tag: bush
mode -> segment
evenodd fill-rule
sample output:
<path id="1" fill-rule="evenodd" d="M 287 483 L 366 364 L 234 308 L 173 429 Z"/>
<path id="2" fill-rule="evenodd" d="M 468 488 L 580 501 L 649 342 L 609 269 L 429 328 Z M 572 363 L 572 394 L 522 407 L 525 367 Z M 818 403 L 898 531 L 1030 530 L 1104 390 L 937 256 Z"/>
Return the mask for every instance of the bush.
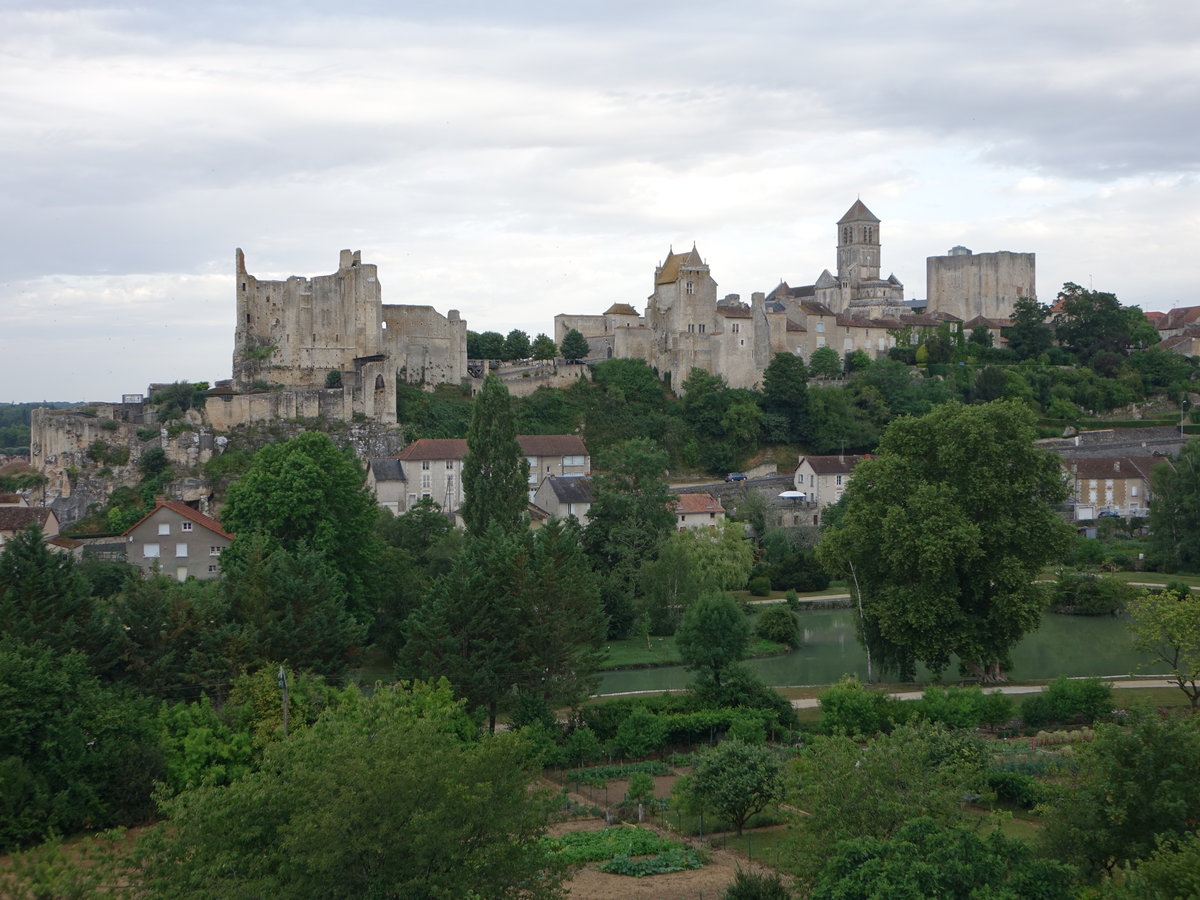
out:
<path id="1" fill-rule="evenodd" d="M 635 709 L 621 724 L 617 731 L 614 741 L 614 748 L 618 754 L 628 757 L 644 757 L 663 748 L 666 739 L 667 725 L 663 718 L 643 709 Z"/>
<path id="2" fill-rule="evenodd" d="M 760 613 L 755 624 L 755 630 L 758 636 L 764 639 L 796 648 L 800 642 L 800 634 L 798 621 L 794 613 L 785 604 L 771 606 Z"/>
<path id="3" fill-rule="evenodd" d="M 733 881 L 722 896 L 722 900 L 789 900 L 793 896 L 777 873 L 759 873 L 743 870 L 739 868 Z"/>
<path id="4" fill-rule="evenodd" d="M 1136 589 L 1109 575 L 1098 576 L 1075 574 L 1063 574 L 1052 590 L 1050 608 L 1053 612 L 1086 616 L 1113 615 L 1123 610 L 1136 593 Z"/>
<path id="5" fill-rule="evenodd" d="M 962 687 L 950 686 L 945 688 L 931 687 L 926 690 L 922 700 L 915 705 L 917 715 L 931 722 L 938 723 L 954 728 L 974 728 L 982 724 L 995 725 L 1005 722 L 1013 715 L 1014 704 L 1011 699 L 1000 693 L 984 693 L 979 686 Z"/>
<path id="6" fill-rule="evenodd" d="M 901 701 L 895 699 L 882 692 L 869 690 L 854 677 L 844 677 L 840 682 L 824 691 L 819 697 L 823 728 L 829 733 L 864 737 L 880 732 L 890 731 L 909 716 Z"/>
<path id="7" fill-rule="evenodd" d="M 765 597 L 769 596 L 771 589 L 770 579 L 766 575 L 761 575 L 750 579 L 748 586 L 748 591 L 751 596 L 761 597 Z"/>
<path id="8" fill-rule="evenodd" d="M 602 754 L 601 744 L 593 731 L 585 725 L 572 729 L 563 742 L 562 749 L 562 757 L 568 764 L 576 766 L 599 759 Z"/>
<path id="9" fill-rule="evenodd" d="M 1044 692 L 1026 698 L 1021 705 L 1021 715 L 1027 726 L 1038 727 L 1047 724 L 1080 721 L 1090 724 L 1110 713 L 1113 707 L 1111 685 L 1096 678 L 1080 679 L 1070 679 L 1060 677 L 1048 686 Z"/>
<path id="10" fill-rule="evenodd" d="M 1031 809 L 1049 798 L 1049 792 L 1042 782 L 1028 775 L 1006 771 L 995 771 L 988 774 L 987 779 L 989 788 L 994 791 L 998 799 L 1015 804 L 1024 809 Z"/>

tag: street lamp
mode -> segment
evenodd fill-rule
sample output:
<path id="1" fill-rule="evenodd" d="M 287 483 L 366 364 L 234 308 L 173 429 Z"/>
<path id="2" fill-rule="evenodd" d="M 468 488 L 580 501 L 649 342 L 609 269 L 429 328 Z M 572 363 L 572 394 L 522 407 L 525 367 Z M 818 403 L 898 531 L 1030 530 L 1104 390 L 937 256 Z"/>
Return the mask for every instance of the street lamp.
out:
<path id="1" fill-rule="evenodd" d="M 1189 404 L 1189 401 L 1186 397 L 1181 400 L 1180 427 L 1180 431 L 1181 439 L 1184 435 L 1184 421 L 1185 411 Z"/>

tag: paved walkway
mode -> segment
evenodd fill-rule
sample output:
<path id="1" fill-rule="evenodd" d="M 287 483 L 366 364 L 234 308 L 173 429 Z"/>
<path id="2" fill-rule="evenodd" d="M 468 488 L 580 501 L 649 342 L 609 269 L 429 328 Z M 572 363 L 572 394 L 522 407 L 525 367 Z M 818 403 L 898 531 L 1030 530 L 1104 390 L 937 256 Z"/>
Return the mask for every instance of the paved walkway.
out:
<path id="1" fill-rule="evenodd" d="M 1164 678 L 1118 680 L 1114 678 L 1111 682 L 1113 687 L 1117 689 L 1173 687 L 1173 683 Z M 1046 689 L 1047 685 L 1014 685 L 990 687 L 985 689 L 988 693 L 1000 693 L 1012 695 L 1039 693 Z M 791 700 L 793 707 L 799 709 L 817 708 L 820 702 L 816 697 Z M 893 698 L 904 700 L 919 700 L 924 696 L 922 691 L 909 691 L 890 694 Z"/>

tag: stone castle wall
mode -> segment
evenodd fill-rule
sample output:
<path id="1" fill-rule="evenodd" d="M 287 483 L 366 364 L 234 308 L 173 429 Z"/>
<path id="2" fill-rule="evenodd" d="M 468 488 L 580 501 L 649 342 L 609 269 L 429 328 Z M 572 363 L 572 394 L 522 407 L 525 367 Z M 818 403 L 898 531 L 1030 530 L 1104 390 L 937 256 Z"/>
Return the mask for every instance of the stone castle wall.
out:
<path id="1" fill-rule="evenodd" d="M 1036 273 L 1035 254 L 1004 251 L 975 254 L 967 252 L 927 258 L 927 311 L 948 313 L 967 321 L 977 316 L 1006 319 L 1011 317 L 1016 300 L 1023 296 L 1036 298 Z"/>

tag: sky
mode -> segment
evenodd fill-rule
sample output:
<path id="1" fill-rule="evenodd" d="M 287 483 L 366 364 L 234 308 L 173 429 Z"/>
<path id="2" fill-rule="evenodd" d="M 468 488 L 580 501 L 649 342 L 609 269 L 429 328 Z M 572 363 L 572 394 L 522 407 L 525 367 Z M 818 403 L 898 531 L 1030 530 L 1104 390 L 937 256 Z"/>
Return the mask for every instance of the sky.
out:
<path id="1" fill-rule="evenodd" d="M 234 323 L 234 250 L 244 248 L 249 273 L 261 278 L 330 274 L 345 247 L 378 266 L 384 301 L 459 310 L 472 330 L 552 332 L 555 313 L 599 313 L 619 301 L 643 310 L 656 267 L 671 249 L 699 248 L 724 296 L 813 282 L 825 268 L 835 269 L 836 222 L 858 197 L 881 219 L 882 269 L 903 281 L 908 299 L 925 297 L 925 259 L 961 243 L 975 251 L 1036 252 L 1038 298 L 1048 302 L 1068 280 L 1153 311 L 1200 303 L 1192 288 L 1200 225 L 1200 4 L 1166 0 L 914 0 L 856 5 L 822 0 L 467 2 L 92 2 L 0 0 L 0 401 L 116 400 L 153 382 L 230 378 Z"/>

